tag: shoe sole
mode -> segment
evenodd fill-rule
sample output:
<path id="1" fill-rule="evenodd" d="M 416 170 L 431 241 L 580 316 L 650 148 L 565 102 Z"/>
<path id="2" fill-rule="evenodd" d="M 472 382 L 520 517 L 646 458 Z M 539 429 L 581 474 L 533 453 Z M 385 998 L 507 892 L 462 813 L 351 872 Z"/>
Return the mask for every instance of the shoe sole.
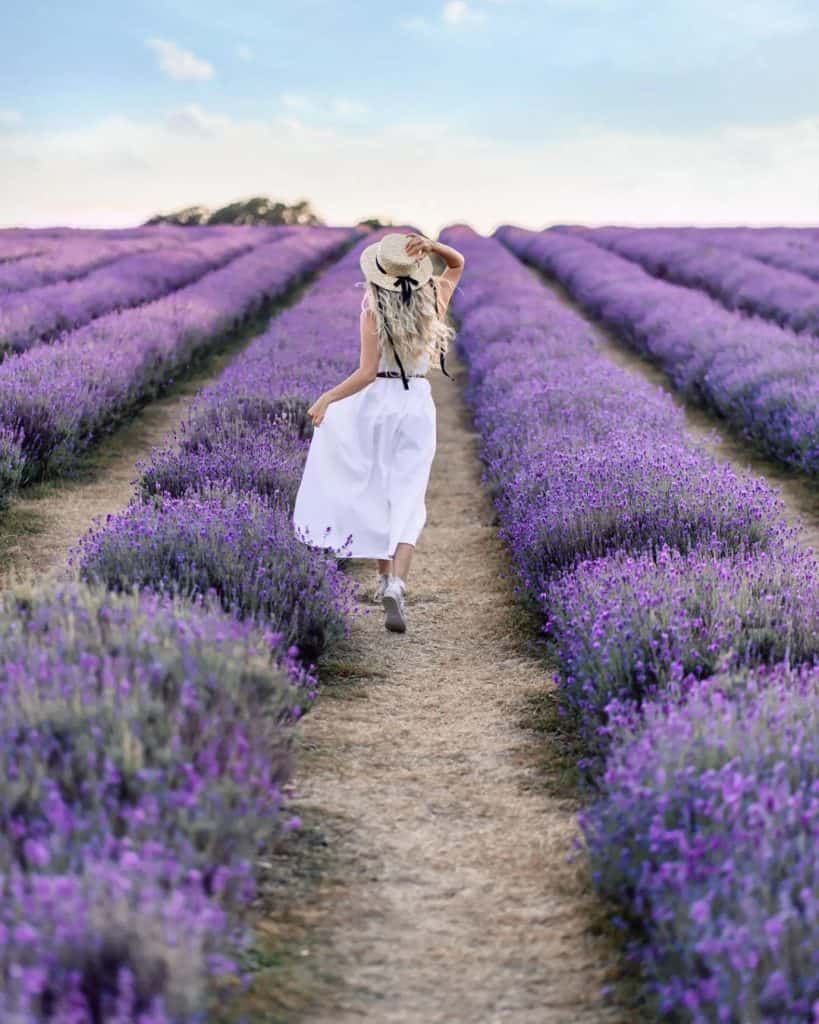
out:
<path id="1" fill-rule="evenodd" d="M 386 614 L 385 624 L 387 629 L 391 631 L 402 633 L 406 631 L 406 621 L 404 615 L 402 614 L 398 600 L 394 597 L 385 595 L 382 599 L 382 604 Z"/>

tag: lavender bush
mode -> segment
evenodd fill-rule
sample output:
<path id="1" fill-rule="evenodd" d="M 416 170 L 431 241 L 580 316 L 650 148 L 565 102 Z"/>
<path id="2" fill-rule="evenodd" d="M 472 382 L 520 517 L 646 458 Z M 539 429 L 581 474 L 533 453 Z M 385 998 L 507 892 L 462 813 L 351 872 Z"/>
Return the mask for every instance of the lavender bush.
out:
<path id="1" fill-rule="evenodd" d="M 8 235 L 4 232 L 0 232 L 0 267 L 19 261 L 32 259 L 45 253 L 49 247 L 48 243 L 22 239 Z"/>
<path id="2" fill-rule="evenodd" d="M 360 298 L 354 284 L 361 277 L 358 260 L 361 248 L 380 236 L 373 233 L 321 276 L 299 303 L 272 320 L 268 329 L 256 338 L 224 372 L 198 396 L 177 438 L 154 452 L 142 471 L 140 490 L 146 496 L 163 490 L 177 496 L 221 480 L 238 489 L 252 489 L 288 510 L 292 507 L 313 428 L 306 411 L 318 394 L 350 373 L 357 366 Z"/>
<path id="3" fill-rule="evenodd" d="M 154 450 L 149 461 L 141 464 L 140 491 L 144 497 L 161 493 L 179 498 L 191 491 L 222 481 L 238 491 L 256 491 L 271 503 L 285 509 L 292 508 L 300 481 L 309 444 L 308 440 L 297 435 L 288 421 L 271 415 L 264 423 L 250 423 L 240 418 L 225 418 L 220 425 L 220 429 L 212 434 L 196 432 L 188 441 L 187 427 L 181 428 L 180 435 L 186 439 L 181 446 L 172 445 Z"/>
<path id="4" fill-rule="evenodd" d="M 157 392 L 199 352 L 258 310 L 264 302 L 280 298 L 297 282 L 348 245 L 357 232 L 332 229 L 311 229 L 292 233 L 282 241 L 261 246 L 184 289 L 148 305 L 103 318 L 69 335 L 56 345 L 38 347 L 0 364 L 0 426 L 22 433 L 22 482 L 69 469 L 79 453 L 95 443 L 100 435 Z"/>
<path id="5" fill-rule="evenodd" d="M 22 475 L 23 461 L 21 446 L 21 433 L 4 426 L 0 426 L 0 512 L 6 507 L 10 498 L 17 490 Z"/>
<path id="6" fill-rule="evenodd" d="M 225 937 L 235 930 L 222 909 L 204 894 L 202 887 L 186 866 L 171 861 L 156 844 L 148 857 L 126 851 L 118 862 L 88 858 L 80 872 L 69 874 L 23 874 L 18 868 L 0 877 L 0 1019 L 10 1024 L 205 1024 L 222 998 L 215 995 L 240 979 L 230 953 L 243 942 L 239 935 L 229 945 Z"/>
<path id="7" fill-rule="evenodd" d="M 720 246 L 729 247 L 772 266 L 799 273 L 819 283 L 819 237 L 809 231 L 797 229 L 737 229 L 711 228 L 707 229 L 685 229 L 688 235 L 706 240 Z"/>
<path id="8" fill-rule="evenodd" d="M 199 242 L 183 243 L 153 251 L 128 254 L 108 263 L 82 279 L 61 281 L 44 287 L 0 297 L 0 356 L 4 350 L 19 352 L 50 339 L 60 331 L 73 330 L 107 313 L 152 301 L 195 281 L 262 243 L 267 244 L 285 238 L 273 229 L 261 237 L 257 235 L 217 236 Z"/>
<path id="9" fill-rule="evenodd" d="M 86 275 L 125 256 L 161 250 L 163 246 L 174 243 L 174 237 L 154 230 L 147 231 L 142 237 L 132 240 L 125 240 L 102 236 L 81 236 L 65 240 L 62 244 L 50 246 L 48 251 L 33 253 L 31 257 L 16 258 L 0 267 L 0 297 L 10 293 L 39 288 L 62 281 L 66 282 Z"/>
<path id="10" fill-rule="evenodd" d="M 788 707 L 793 674 L 784 664 L 819 660 L 819 600 L 815 554 L 799 548 L 776 495 L 758 478 L 739 478 L 686 435 L 680 410 L 660 390 L 613 364 L 600 352 L 588 326 L 494 241 L 454 227 L 443 235 L 467 255 L 467 274 L 453 301 L 469 373 L 468 396 L 481 438 L 485 473 L 523 593 L 542 613 L 558 659 L 560 707 L 571 712 L 585 746 L 581 762 L 597 798 L 583 824 L 598 886 L 623 906 L 662 1009 L 690 1022 L 811 1022 L 816 1013 L 817 808 L 815 682 L 791 763 L 785 713 L 780 728 L 752 709 L 753 696 L 723 723 L 696 704 L 727 690 L 713 674 L 729 672 L 735 691 L 751 693 L 751 666 L 772 663 L 771 677 L 783 681 L 767 710 Z M 796 722 L 802 717 L 796 696 L 790 708 Z M 738 758 L 748 728 L 754 735 Z"/>
<path id="11" fill-rule="evenodd" d="M 558 279 L 587 310 L 616 332 L 626 344 L 650 356 L 668 374 L 675 388 L 690 400 L 710 406 L 745 437 L 757 443 L 773 457 L 811 475 L 819 474 L 819 351 L 812 342 L 774 325 L 724 310 L 708 297 L 690 289 L 655 280 L 639 267 L 570 232 L 553 230 L 537 233 L 504 226 L 496 234 L 511 250 Z"/>
<path id="12" fill-rule="evenodd" d="M 776 493 L 759 478 L 741 478 L 726 464 L 719 463 L 685 431 L 683 414 L 666 394 L 603 356 L 587 324 L 559 301 L 497 245 L 462 231 L 455 233 L 456 244 L 466 246 L 479 269 L 456 293 L 454 309 L 460 320 L 459 343 L 469 359 L 469 392 L 482 438 L 486 480 L 495 499 L 502 529 L 526 588 L 536 595 L 553 572 L 577 561 L 619 550 L 640 551 L 674 544 L 681 552 L 718 537 L 726 552 L 787 542 L 791 534 L 784 525 L 783 506 Z"/>
<path id="13" fill-rule="evenodd" d="M 618 718 L 615 742 L 605 775 L 603 795 L 581 818 L 597 886 L 624 906 L 628 915 L 648 936 L 639 949 L 658 994 L 660 1012 L 701 1024 L 740 1021 L 797 1024 L 814 1021 L 819 1008 L 819 863 L 815 854 L 819 837 L 819 669 L 795 671 L 779 669 L 707 679 L 692 686 L 684 703 L 671 701 L 647 705 L 640 720 L 627 711 Z"/>
<path id="14" fill-rule="evenodd" d="M 124 849 L 138 849 L 153 840 L 198 871 L 204 890 L 212 896 L 218 875 L 220 893 L 245 886 L 250 859 L 276 829 L 291 765 L 287 725 L 312 698 L 315 679 L 296 664 L 282 634 L 260 631 L 217 610 L 146 593 L 119 596 L 77 584 L 52 592 L 0 594 L 0 871 L 80 871 L 87 856 L 118 858 Z"/>
<path id="15" fill-rule="evenodd" d="M 819 334 L 819 283 L 791 270 L 776 268 L 749 255 L 714 243 L 684 230 L 662 229 L 633 231 L 614 228 L 580 231 L 579 236 L 637 263 L 656 277 L 706 292 L 728 308 L 772 320 L 785 329 Z"/>
<path id="16" fill-rule="evenodd" d="M 296 662 L 282 635 L 241 622 L 200 601 L 199 606 L 150 593 L 113 594 L 80 584 L 65 584 L 55 591 L 7 591 L 0 596 L 0 971 L 0 1005 L 3 1021 L 89 1021 L 204 1022 L 216 975 L 237 973 L 229 958 L 247 942 L 243 912 L 255 891 L 253 861 L 274 835 L 289 825 L 282 815 L 284 789 L 292 770 L 288 725 L 314 697 L 315 679 Z"/>
<path id="17" fill-rule="evenodd" d="M 819 660 L 819 590 L 815 566 L 798 550 L 752 551 L 725 556 L 721 550 L 701 548 L 683 554 L 671 548 L 635 556 L 620 554 L 585 562 L 550 582 L 542 596 L 549 633 L 554 639 L 562 671 L 561 691 L 565 704 L 574 711 L 578 726 L 593 756 L 607 749 L 609 703 L 613 700 L 640 703 L 662 689 L 723 670 L 753 664 Z"/>
<path id="18" fill-rule="evenodd" d="M 352 609 L 353 585 L 337 568 L 335 560 L 297 541 L 288 514 L 252 492 L 245 493 L 216 485 L 178 499 L 162 494 L 147 502 L 136 500 L 123 512 L 88 533 L 78 546 L 77 557 L 81 575 L 90 581 L 99 582 L 113 589 L 135 586 L 178 592 L 191 597 L 214 591 L 225 610 L 239 617 L 252 618 L 282 634 L 286 644 L 297 646 L 302 660 L 313 661 L 327 645 L 345 634 L 344 613 Z"/>
<path id="19" fill-rule="evenodd" d="M 96 773 L 101 782 L 81 787 L 86 805 L 83 830 L 76 826 L 77 847 L 114 858 L 118 848 L 107 839 L 104 817 L 113 807 L 106 784 L 126 784 L 144 794 L 135 811 L 113 804 L 128 826 L 128 842 L 134 846 L 156 835 L 174 857 L 196 866 L 196 878 L 205 882 L 205 865 L 218 865 L 205 891 L 232 916 L 216 926 L 222 935 L 254 893 L 249 854 L 280 814 L 281 786 L 274 791 L 279 801 L 267 812 L 262 804 L 274 792 L 263 783 L 285 777 L 290 766 L 281 728 L 311 699 L 314 680 L 308 662 L 345 631 L 345 614 L 352 610 L 354 584 L 339 570 L 336 558 L 296 540 L 289 513 L 308 444 L 306 408 L 316 391 L 350 370 L 356 359 L 359 297 L 353 287 L 358 271 L 357 250 L 317 282 L 300 304 L 279 317 L 200 398 L 182 433 L 182 442 L 158 449 L 144 470 L 139 491 L 126 511 L 95 526 L 74 554 L 83 577 L 116 590 L 147 586 L 160 593 L 199 598 L 204 594 L 242 621 L 247 632 L 257 623 L 274 630 L 276 652 L 286 649 L 291 700 L 260 702 L 257 713 L 278 731 L 256 764 L 256 746 L 249 743 L 247 756 L 231 755 L 230 739 L 246 726 L 244 709 L 252 698 L 253 687 L 231 727 L 224 724 L 236 695 L 229 686 L 206 722 L 192 721 L 180 739 L 172 712 L 144 719 L 144 706 L 127 694 L 127 713 L 96 700 L 78 716 L 76 754 L 86 767 L 87 731 L 99 733 L 118 770 Z M 147 780 L 119 764 L 132 749 L 132 735 L 149 737 L 165 775 Z M 179 793 L 194 758 L 184 743 L 208 757 L 213 743 L 224 760 L 209 762 L 208 786 L 196 786 L 197 803 L 184 802 Z M 132 945 L 122 943 L 125 979 L 130 979 L 138 935 L 151 921 L 135 920 Z M 165 1019 L 164 989 L 147 978 L 143 993 L 158 993 L 157 1021 Z M 48 853 L 21 834 L 17 842 L 45 862 Z M 236 662 L 250 676 L 254 667 L 246 651 L 236 650 Z M 58 761 L 62 777 L 74 779 L 68 757 Z M 164 647 L 155 630 L 146 630 L 146 643 Z M 242 776 L 248 776 L 258 784 L 237 787 Z M 34 809 L 44 806 L 38 792 L 30 801 Z M 194 924 L 189 927 L 194 945 L 201 937 Z M 238 947 L 238 939 L 223 940 L 222 948 Z M 117 980 L 109 983 L 117 997 L 123 988 Z M 115 1005 L 112 995 L 107 1012 L 114 1021 Z M 189 714 L 196 718 L 202 705 L 195 705 Z M 338 344 L 342 329 L 349 344 Z"/>

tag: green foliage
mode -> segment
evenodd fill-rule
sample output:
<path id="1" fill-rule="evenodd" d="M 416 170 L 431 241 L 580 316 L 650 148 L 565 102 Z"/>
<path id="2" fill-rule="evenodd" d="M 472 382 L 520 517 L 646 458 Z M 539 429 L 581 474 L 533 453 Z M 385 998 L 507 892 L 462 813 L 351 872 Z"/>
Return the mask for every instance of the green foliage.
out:
<path id="1" fill-rule="evenodd" d="M 388 227 L 395 226 L 391 220 L 382 220 L 376 216 L 372 218 L 368 218 L 358 221 L 356 226 L 361 227 L 366 227 L 372 230 L 379 230 Z"/>
<path id="2" fill-rule="evenodd" d="M 262 196 L 257 196 L 249 199 L 236 201 L 212 211 L 201 205 L 191 206 L 170 214 L 156 215 L 146 222 L 149 225 L 164 223 L 172 223 L 184 226 L 195 225 L 255 225 L 259 224 L 293 226 L 315 226 L 323 224 L 306 199 L 290 205 Z"/>

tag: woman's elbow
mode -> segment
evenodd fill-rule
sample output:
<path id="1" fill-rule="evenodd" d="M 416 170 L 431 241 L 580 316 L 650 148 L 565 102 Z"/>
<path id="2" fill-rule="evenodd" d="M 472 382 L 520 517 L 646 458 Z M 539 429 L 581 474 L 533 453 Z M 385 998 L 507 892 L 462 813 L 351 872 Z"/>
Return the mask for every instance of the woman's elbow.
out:
<path id="1" fill-rule="evenodd" d="M 376 380 L 378 370 L 377 366 L 360 367 L 360 372 L 366 383 L 369 384 Z"/>

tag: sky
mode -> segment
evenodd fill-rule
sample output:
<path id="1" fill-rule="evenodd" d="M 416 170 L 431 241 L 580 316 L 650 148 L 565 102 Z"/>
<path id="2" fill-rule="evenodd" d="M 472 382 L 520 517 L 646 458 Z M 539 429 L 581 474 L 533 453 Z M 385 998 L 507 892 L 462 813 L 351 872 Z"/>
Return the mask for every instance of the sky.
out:
<path id="1" fill-rule="evenodd" d="M 343 224 L 374 216 L 414 225 L 431 236 L 449 223 L 468 223 L 487 233 L 504 222 L 539 228 L 552 224 L 819 224 L 819 2 L 812 0 L 383 0 L 196 0 L 102 3 L 97 0 L 4 0 L 0 41 L 0 225 L 126 226 L 189 204 L 214 206 L 260 194 L 291 203 L 305 197 L 328 223 Z"/>

